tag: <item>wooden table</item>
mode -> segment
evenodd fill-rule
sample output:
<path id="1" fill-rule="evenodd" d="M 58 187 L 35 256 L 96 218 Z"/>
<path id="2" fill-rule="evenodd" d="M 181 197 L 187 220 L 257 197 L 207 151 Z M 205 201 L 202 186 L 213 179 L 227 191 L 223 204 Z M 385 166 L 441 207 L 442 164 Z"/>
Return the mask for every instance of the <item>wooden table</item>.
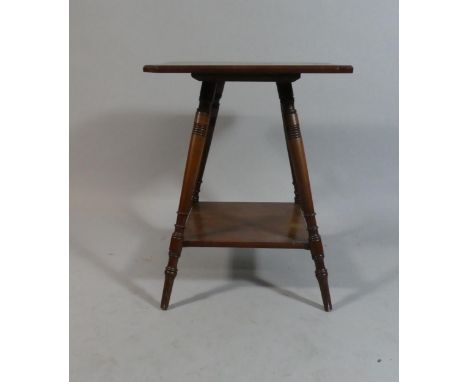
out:
<path id="1" fill-rule="evenodd" d="M 177 274 L 177 265 L 183 247 L 281 248 L 303 249 L 310 250 L 316 269 L 315 273 L 318 280 L 325 311 L 330 311 L 332 307 L 328 283 L 328 273 L 324 263 L 324 255 L 322 243 L 317 226 L 306 160 L 297 113 L 294 104 L 292 83 L 300 78 L 302 73 L 353 73 L 353 67 L 348 65 L 314 64 L 276 65 L 268 64 L 165 64 L 144 66 L 144 72 L 159 73 L 190 73 L 193 78 L 202 81 L 198 108 L 196 112 L 189 147 L 176 222 L 169 246 L 169 260 L 165 272 L 165 281 L 161 303 L 163 311 L 168 308 L 174 280 Z M 276 82 L 281 106 L 284 130 L 294 189 L 294 202 L 286 203 L 240 202 L 199 202 L 199 193 L 218 113 L 220 100 L 226 81 Z"/>

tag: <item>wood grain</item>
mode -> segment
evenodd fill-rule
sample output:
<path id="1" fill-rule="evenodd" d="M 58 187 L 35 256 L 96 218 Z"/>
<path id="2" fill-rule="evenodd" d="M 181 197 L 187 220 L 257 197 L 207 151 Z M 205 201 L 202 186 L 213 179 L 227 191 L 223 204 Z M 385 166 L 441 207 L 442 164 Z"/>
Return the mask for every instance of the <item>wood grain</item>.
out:
<path id="1" fill-rule="evenodd" d="M 286 248 L 309 249 L 309 241 L 305 222 L 299 204 L 289 203 L 255 202 L 199 202 L 193 206 L 187 222 L 183 246 L 202 247 L 229 247 L 252 248 Z"/>

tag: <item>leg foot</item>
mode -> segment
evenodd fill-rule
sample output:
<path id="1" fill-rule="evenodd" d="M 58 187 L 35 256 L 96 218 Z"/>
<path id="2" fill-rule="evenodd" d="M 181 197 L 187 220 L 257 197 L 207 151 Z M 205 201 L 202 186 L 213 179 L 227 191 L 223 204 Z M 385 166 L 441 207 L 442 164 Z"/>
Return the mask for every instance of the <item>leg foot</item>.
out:
<path id="1" fill-rule="evenodd" d="M 167 310 L 169 305 L 172 288 L 177 271 L 175 268 L 166 267 L 165 274 L 165 280 L 163 292 L 161 302 L 161 309 L 163 310 Z"/>
<path id="2" fill-rule="evenodd" d="M 316 269 L 315 273 L 319 284 L 321 294 L 324 307 L 324 310 L 328 312 L 332 310 L 332 304 L 329 290 L 328 281 L 328 272 L 324 264 L 324 255 L 322 254 L 317 256 L 311 255 L 315 263 Z"/>

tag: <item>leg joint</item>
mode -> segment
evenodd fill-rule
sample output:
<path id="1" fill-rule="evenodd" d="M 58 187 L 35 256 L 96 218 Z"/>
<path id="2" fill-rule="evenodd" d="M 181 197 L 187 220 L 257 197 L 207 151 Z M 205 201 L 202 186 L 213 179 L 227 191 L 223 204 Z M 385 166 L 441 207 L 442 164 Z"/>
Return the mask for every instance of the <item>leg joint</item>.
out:
<path id="1" fill-rule="evenodd" d="M 299 124 L 291 124 L 293 125 L 288 125 L 286 131 L 287 139 L 296 139 L 301 138 L 301 132 Z"/>
<path id="2" fill-rule="evenodd" d="M 317 226 L 313 226 L 309 228 L 308 227 L 309 236 L 309 240 L 313 242 L 321 242 L 321 237 L 319 233 L 318 232 L 318 228 Z"/>
<path id="3" fill-rule="evenodd" d="M 174 240 L 178 240 L 179 241 L 183 240 L 183 233 L 181 232 L 175 231 L 172 235 L 172 237 L 170 237 Z M 177 230 L 177 227 L 176 228 Z"/>
<path id="4" fill-rule="evenodd" d="M 316 254 L 312 254 L 312 256 L 313 260 L 317 262 L 318 261 L 323 261 L 324 259 L 324 255 L 323 253 L 320 253 Z"/>
<path id="5" fill-rule="evenodd" d="M 315 272 L 317 278 L 319 279 L 323 279 L 328 277 L 328 272 L 326 268 L 320 268 L 322 269 L 317 269 Z"/>
<path id="6" fill-rule="evenodd" d="M 180 251 L 170 251 L 169 254 L 169 258 L 176 259 L 176 260 L 180 258 L 181 254 L 180 255 Z"/>
<path id="7" fill-rule="evenodd" d="M 177 274 L 177 268 L 168 266 L 168 268 L 167 266 L 165 270 L 165 274 L 166 276 L 175 277 Z"/>

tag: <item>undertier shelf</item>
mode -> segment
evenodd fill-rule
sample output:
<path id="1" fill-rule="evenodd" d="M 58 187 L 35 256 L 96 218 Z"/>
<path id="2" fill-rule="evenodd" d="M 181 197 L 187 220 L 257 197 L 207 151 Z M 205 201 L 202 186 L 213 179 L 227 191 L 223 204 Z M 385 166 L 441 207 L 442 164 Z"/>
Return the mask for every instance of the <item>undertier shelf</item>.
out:
<path id="1" fill-rule="evenodd" d="M 188 218 L 184 235 L 184 247 L 227 247 L 250 248 L 281 248 L 304 249 L 309 248 L 306 224 L 300 208 L 297 204 L 291 203 L 256 202 L 200 202 L 194 204 Z"/>

